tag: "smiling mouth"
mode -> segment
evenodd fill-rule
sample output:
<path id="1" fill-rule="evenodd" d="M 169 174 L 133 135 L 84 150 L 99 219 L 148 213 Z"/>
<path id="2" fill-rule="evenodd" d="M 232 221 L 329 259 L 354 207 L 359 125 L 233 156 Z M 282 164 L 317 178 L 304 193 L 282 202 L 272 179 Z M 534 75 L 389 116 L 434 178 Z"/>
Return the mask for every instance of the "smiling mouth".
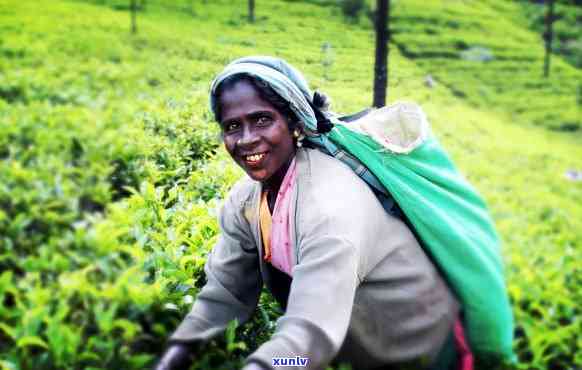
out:
<path id="1" fill-rule="evenodd" d="M 257 153 L 255 154 L 242 156 L 243 159 L 246 164 L 251 166 L 255 166 L 259 164 L 264 158 L 266 155 L 266 153 Z"/>

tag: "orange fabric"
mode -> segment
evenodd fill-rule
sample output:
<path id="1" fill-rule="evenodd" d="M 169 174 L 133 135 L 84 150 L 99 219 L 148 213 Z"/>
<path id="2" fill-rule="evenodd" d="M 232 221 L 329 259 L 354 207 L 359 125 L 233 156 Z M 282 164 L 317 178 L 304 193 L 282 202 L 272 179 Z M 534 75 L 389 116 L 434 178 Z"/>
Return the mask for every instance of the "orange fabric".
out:
<path id="1" fill-rule="evenodd" d="M 271 262 L 271 240 L 270 240 L 272 221 L 272 216 L 268 204 L 267 196 L 268 192 L 264 191 L 262 194 L 261 198 L 259 214 L 260 222 L 260 228 L 264 249 L 264 260 Z"/>

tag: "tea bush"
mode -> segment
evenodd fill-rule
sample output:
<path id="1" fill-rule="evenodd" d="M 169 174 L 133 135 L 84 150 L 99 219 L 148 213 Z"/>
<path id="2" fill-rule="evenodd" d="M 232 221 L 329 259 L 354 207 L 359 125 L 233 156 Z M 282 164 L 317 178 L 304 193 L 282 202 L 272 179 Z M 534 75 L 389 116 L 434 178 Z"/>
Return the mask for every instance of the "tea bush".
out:
<path id="1" fill-rule="evenodd" d="M 138 35 L 129 35 L 129 16 L 118 0 L 22 2 L 7 0 L 0 4 L 0 369 L 139 369 L 151 366 L 204 283 L 203 263 L 217 236 L 216 213 L 229 188 L 242 174 L 221 147 L 218 130 L 207 108 L 208 84 L 214 74 L 235 57 L 252 54 L 277 54 L 304 70 L 313 87 L 324 90 L 334 98 L 334 109 L 348 113 L 370 104 L 373 66 L 372 33 L 369 23 L 345 24 L 335 2 L 313 1 L 277 1 L 257 3 L 257 23 L 245 23 L 246 2 L 216 1 L 197 4 L 195 16 L 171 1 L 149 0 L 138 15 Z M 394 45 L 390 54 L 390 99 L 402 98 L 420 101 L 430 118 L 435 131 L 467 177 L 484 194 L 503 239 L 508 285 L 517 324 L 515 347 L 518 358 L 512 369 L 573 369 L 580 366 L 580 253 L 582 241 L 582 187 L 564 178 L 564 171 L 582 168 L 579 133 L 547 130 L 581 122 L 574 88 L 582 73 L 556 57 L 550 80 L 541 79 L 541 47 L 537 34 L 528 30 L 518 5 L 491 0 L 478 3 L 394 2 Z M 207 345 L 197 358 L 194 369 L 233 369 L 269 336 L 281 311 L 266 293 L 250 325 L 237 328 L 233 323 L 224 336 Z M 491 50 L 493 61 L 463 60 L 461 52 L 476 46 Z M 322 45 L 333 48 L 334 64 L 325 63 Z M 428 87 L 425 80 L 430 73 L 436 83 Z"/>

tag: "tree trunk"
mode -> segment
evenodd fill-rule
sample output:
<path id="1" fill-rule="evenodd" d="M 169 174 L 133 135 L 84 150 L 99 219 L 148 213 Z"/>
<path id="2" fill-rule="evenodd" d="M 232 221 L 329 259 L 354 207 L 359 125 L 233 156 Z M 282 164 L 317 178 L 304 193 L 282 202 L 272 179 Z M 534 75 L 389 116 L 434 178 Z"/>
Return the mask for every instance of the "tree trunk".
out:
<path id="1" fill-rule="evenodd" d="M 255 1 L 253 0 L 248 0 L 248 19 L 250 23 L 254 23 L 255 19 Z"/>
<path id="2" fill-rule="evenodd" d="M 544 34 L 545 44 L 544 76 L 549 78 L 550 70 L 550 58 L 552 50 L 553 33 L 554 13 L 554 6 L 555 0 L 548 0 L 548 9 L 545 21 L 546 25 L 546 29 Z"/>
<path id="3" fill-rule="evenodd" d="M 375 21 L 376 36 L 375 57 L 374 84 L 374 89 L 373 106 L 378 108 L 384 106 L 386 103 L 388 76 L 388 44 L 390 39 L 389 18 L 389 0 L 377 0 L 377 7 Z"/>
<path id="4" fill-rule="evenodd" d="M 136 22 L 137 12 L 137 0 L 132 0 L 130 1 L 131 15 L 131 32 L 132 34 L 136 34 L 137 32 L 137 26 Z"/>

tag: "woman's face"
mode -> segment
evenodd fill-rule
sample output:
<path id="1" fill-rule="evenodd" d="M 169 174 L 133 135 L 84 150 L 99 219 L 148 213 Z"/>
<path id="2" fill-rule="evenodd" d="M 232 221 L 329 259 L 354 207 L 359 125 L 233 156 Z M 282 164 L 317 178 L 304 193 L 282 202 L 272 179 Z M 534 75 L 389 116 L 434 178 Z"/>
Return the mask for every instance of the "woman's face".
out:
<path id="1" fill-rule="evenodd" d="M 265 182 L 273 178 L 283 177 L 295 153 L 294 142 L 286 119 L 273 105 L 262 99 L 252 84 L 244 79 L 237 82 L 230 88 L 223 91 L 219 98 L 222 116 L 220 124 L 222 128 L 225 148 L 238 165 L 242 167 L 249 176 L 256 181 Z"/>

